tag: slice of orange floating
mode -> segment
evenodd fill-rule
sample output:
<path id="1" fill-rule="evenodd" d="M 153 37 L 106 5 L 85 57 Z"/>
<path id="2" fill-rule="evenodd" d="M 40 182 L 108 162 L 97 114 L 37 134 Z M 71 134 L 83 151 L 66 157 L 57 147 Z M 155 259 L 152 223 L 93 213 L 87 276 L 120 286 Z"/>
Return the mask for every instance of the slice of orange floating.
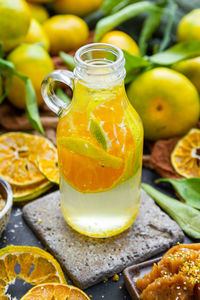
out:
<path id="1" fill-rule="evenodd" d="M 40 182 L 45 179 L 44 175 L 40 171 L 38 167 L 37 162 L 38 157 L 43 157 L 48 158 L 50 161 L 53 155 L 55 157 L 56 149 L 52 143 L 48 139 L 41 137 L 21 132 L 10 132 L 0 136 L 0 176 L 6 180 L 13 185 L 20 186 L 31 185 Z"/>
<path id="2" fill-rule="evenodd" d="M 103 192 L 112 188 L 127 179 L 132 172 L 134 167 L 135 155 L 135 140 L 128 122 L 125 115 L 125 109 L 120 97 L 120 99 L 114 97 L 114 99 L 97 101 L 90 103 L 90 108 L 87 112 L 79 110 L 71 111 L 60 119 L 57 132 L 59 167 L 64 178 L 69 184 L 79 191 L 84 192 Z"/>
<path id="3" fill-rule="evenodd" d="M 10 282 L 14 282 L 15 278 L 19 278 L 33 285 L 37 285 L 46 282 L 51 282 L 66 283 L 64 275 L 60 266 L 56 260 L 47 252 L 41 249 L 36 247 L 22 246 L 9 246 L 4 248 L 0 249 L 0 299 L 11 299 L 5 295 Z M 16 273 L 16 266 L 18 265 L 20 271 Z"/>
<path id="4" fill-rule="evenodd" d="M 198 129 L 191 129 L 188 134 L 178 141 L 171 155 L 171 162 L 173 166 L 177 173 L 184 177 L 190 178 L 193 177 L 200 177 L 200 130 Z"/>
<path id="5" fill-rule="evenodd" d="M 51 158 L 53 159 L 41 158 L 43 157 L 38 158 L 38 165 L 39 169 L 41 172 L 50 182 L 54 183 L 59 184 L 59 171 L 58 166 L 57 155 L 54 155 L 56 156 Z"/>
<path id="6" fill-rule="evenodd" d="M 84 292 L 77 288 L 73 286 L 63 284 L 55 283 L 46 283 L 34 287 L 25 294 L 21 299 L 22 300 L 63 300 L 67 299 L 68 300 L 88 300 L 90 299 Z"/>

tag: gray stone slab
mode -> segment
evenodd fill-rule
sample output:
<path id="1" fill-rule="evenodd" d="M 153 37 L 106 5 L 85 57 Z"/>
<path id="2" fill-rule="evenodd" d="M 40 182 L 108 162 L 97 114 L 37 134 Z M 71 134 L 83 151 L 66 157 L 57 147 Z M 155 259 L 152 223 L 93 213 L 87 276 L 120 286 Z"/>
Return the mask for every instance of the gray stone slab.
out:
<path id="1" fill-rule="evenodd" d="M 48 249 L 58 260 L 66 273 L 78 287 L 84 289 L 93 285 L 101 281 L 106 277 L 112 276 L 116 273 L 120 272 L 127 266 L 143 261 L 159 253 L 166 250 L 178 242 L 182 242 L 184 237 L 183 233 L 176 223 L 165 214 L 144 191 L 141 191 L 141 207 L 139 215 L 137 219 L 133 225 L 123 233 L 111 238 L 103 239 L 97 239 L 86 237 L 76 232 L 67 225 L 61 213 L 59 201 L 59 192 L 55 192 L 26 205 L 23 209 L 23 215 L 26 221 Z"/>

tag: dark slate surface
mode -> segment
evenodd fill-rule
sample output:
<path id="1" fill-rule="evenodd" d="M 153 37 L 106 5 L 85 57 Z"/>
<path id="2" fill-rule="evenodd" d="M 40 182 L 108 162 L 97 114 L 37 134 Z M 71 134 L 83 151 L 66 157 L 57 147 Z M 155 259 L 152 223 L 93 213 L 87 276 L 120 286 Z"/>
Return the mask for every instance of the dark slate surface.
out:
<path id="1" fill-rule="evenodd" d="M 23 245 L 36 246 L 44 249 L 44 246 L 34 234 L 31 230 L 27 225 L 22 217 L 22 212 L 20 207 L 14 207 L 11 216 L 10 221 L 0 240 L 0 248 L 13 244 L 14 245 Z M 109 300 L 113 299 L 118 300 L 131 300 L 131 299 L 124 285 L 123 275 L 119 272 L 119 281 L 115 282 L 110 277 L 107 282 L 102 282 L 90 288 L 86 289 L 86 293 L 92 296 L 92 299 L 97 300 Z M 25 293 L 30 287 L 20 282 L 16 282 L 14 287 L 11 292 L 9 288 L 9 291 L 13 298 L 15 296 L 19 300 Z M 158 178 L 158 175 L 154 172 L 150 170 L 143 168 L 143 182 L 149 183 L 154 185 L 154 181 Z M 159 190 L 169 195 L 174 195 L 173 190 L 165 183 Z M 197 240 L 193 240 L 186 237 L 184 241 L 186 243 L 198 242 Z M 68 283 L 70 283 L 70 279 L 66 276 Z"/>
<path id="2" fill-rule="evenodd" d="M 39 238 L 46 245 L 49 250 L 57 259 L 67 274 L 78 287 L 85 289 L 101 281 L 106 277 L 110 277 L 117 273 L 122 271 L 125 267 L 145 260 L 161 252 L 166 250 L 177 243 L 183 241 L 184 236 L 178 225 L 165 214 L 143 190 L 141 190 L 141 206 L 139 215 L 135 223 L 127 230 L 121 234 L 111 238 L 101 239 L 89 238 L 82 235 L 73 230 L 65 221 L 60 210 L 60 195 L 59 191 L 52 193 L 26 205 L 23 209 L 23 216 L 27 222 Z"/>

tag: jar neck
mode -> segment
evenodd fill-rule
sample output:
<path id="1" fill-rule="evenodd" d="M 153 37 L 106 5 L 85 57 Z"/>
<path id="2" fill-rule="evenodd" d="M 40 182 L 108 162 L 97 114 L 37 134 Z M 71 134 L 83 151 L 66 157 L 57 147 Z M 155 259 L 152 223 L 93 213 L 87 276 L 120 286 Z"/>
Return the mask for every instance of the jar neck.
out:
<path id="1" fill-rule="evenodd" d="M 108 44 L 98 43 L 94 43 L 82 47 L 76 52 L 75 57 L 75 62 L 76 66 L 74 71 L 75 79 L 76 80 L 80 81 L 85 85 L 92 88 L 107 88 L 116 85 L 122 84 L 126 73 L 124 68 L 125 62 L 124 56 L 122 51 L 118 48 L 114 46 Z"/>

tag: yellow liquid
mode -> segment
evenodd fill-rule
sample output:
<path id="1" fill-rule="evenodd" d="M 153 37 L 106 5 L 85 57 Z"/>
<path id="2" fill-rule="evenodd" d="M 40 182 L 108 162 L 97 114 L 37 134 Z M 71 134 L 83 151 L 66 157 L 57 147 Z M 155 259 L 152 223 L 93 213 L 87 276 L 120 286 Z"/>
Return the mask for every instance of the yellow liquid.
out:
<path id="1" fill-rule="evenodd" d="M 92 115 L 99 123 L 102 127 L 108 140 L 108 150 L 103 150 L 114 156 L 122 158 L 123 161 L 122 170 L 111 169 L 105 166 L 100 166 L 99 162 L 65 148 L 58 144 L 58 154 L 60 173 L 60 181 L 61 207 L 64 218 L 71 227 L 82 234 L 93 237 L 108 237 L 118 234 L 128 228 L 135 220 L 138 214 L 140 205 L 140 185 L 142 162 L 143 134 L 143 130 L 141 122 L 137 114 L 133 108 L 129 103 L 123 85 L 118 85 L 107 88 L 106 83 L 104 87 L 98 88 L 91 83 L 92 87 L 88 87 L 78 81 L 75 87 L 72 104 L 60 119 L 57 131 L 57 138 L 66 137 L 81 138 L 91 143 L 97 147 L 101 147 L 90 133 L 88 123 L 88 116 Z M 129 153 L 133 153 L 132 157 Z"/>
<path id="2" fill-rule="evenodd" d="M 121 184 L 108 191 L 100 193 L 81 193 L 70 186 L 65 180 L 61 174 L 60 179 L 61 205 L 62 213 L 67 222 L 72 228 L 81 233 L 93 237 L 109 237 L 120 233 L 129 227 L 135 220 L 138 214 L 140 206 L 140 190 L 141 168 L 133 177 Z"/>

